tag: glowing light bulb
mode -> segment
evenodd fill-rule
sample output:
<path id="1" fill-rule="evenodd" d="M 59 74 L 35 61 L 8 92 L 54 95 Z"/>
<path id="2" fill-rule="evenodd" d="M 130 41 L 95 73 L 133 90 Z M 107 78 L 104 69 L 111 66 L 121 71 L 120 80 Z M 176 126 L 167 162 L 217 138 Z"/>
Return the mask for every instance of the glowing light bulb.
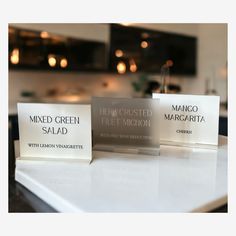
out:
<path id="1" fill-rule="evenodd" d="M 55 67 L 57 62 L 56 63 L 56 58 L 54 57 L 56 56 L 50 55 L 48 57 L 48 62 L 49 66 L 54 67 Z"/>
<path id="2" fill-rule="evenodd" d="M 145 32 L 141 34 L 141 36 L 143 39 L 147 39 L 149 36 L 149 34 Z"/>
<path id="3" fill-rule="evenodd" d="M 45 31 L 43 31 L 40 33 L 40 37 L 44 39 L 47 38 L 49 38 L 49 33 Z"/>
<path id="4" fill-rule="evenodd" d="M 19 62 L 19 50 L 20 49 L 17 48 L 13 49 L 13 50 L 11 54 L 10 59 L 10 60 L 12 64 L 18 64 Z"/>
<path id="5" fill-rule="evenodd" d="M 117 57 L 122 57 L 124 54 L 122 50 L 118 49 L 115 51 L 116 58 Z"/>
<path id="6" fill-rule="evenodd" d="M 132 59 L 129 61 L 130 65 L 130 71 L 133 73 L 137 71 L 137 66 L 134 60 Z"/>
<path id="7" fill-rule="evenodd" d="M 62 58 L 60 62 L 60 66 L 63 68 L 67 67 L 68 63 L 67 59 L 66 58 Z"/>
<path id="8" fill-rule="evenodd" d="M 122 61 L 120 61 L 117 65 L 117 70 L 119 74 L 124 74 L 126 71 L 126 64 Z"/>
<path id="9" fill-rule="evenodd" d="M 145 49 L 146 48 L 149 46 L 147 41 L 142 41 L 141 43 L 141 47 Z"/>

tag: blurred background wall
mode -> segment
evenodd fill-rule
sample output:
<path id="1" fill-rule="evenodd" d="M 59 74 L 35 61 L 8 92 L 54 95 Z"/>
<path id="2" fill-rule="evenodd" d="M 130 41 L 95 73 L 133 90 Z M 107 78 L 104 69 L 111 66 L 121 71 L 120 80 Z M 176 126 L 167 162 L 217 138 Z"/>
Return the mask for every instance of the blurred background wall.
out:
<path id="1" fill-rule="evenodd" d="M 197 74 L 192 79 L 187 76 L 172 76 L 171 81 L 181 86 L 181 93 L 186 94 L 205 94 L 207 89 L 214 89 L 221 98 L 221 102 L 225 102 L 227 98 L 227 24 L 136 24 L 126 24 L 131 26 L 176 33 L 197 37 L 198 41 L 197 52 Z M 113 96 L 132 97 L 137 95 L 130 82 L 137 80 L 138 75 L 134 74 L 120 75 L 114 73 L 64 72 L 32 71 L 24 70 L 9 70 L 9 108 L 13 110 L 17 101 L 22 101 L 21 93 L 26 90 L 35 92 L 38 96 L 43 98 L 48 90 L 58 89 L 74 93 L 73 89 L 77 88 L 84 93 L 84 102 L 89 101 L 89 96 Z M 10 24 L 10 26 L 25 29 L 44 31 L 60 35 L 103 42 L 109 45 L 110 33 L 110 29 L 109 24 Z M 151 74 L 148 76 L 155 80 L 159 80 L 160 74 Z"/>

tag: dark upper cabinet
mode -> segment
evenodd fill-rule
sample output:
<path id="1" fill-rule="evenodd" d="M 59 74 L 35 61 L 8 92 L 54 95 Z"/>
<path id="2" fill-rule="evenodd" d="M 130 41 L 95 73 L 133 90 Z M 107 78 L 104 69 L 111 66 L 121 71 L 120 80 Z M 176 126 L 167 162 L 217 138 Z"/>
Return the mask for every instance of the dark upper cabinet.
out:
<path id="1" fill-rule="evenodd" d="M 168 60 L 173 60 L 173 65 L 171 68 L 171 73 L 177 75 L 196 75 L 197 47 L 197 39 L 194 37 L 176 34 L 150 30 L 134 27 L 129 27 L 116 24 L 111 24 L 110 43 L 110 54 L 109 69 L 112 71 L 120 71 L 120 73 L 127 72 L 141 72 L 160 73 L 161 66 Z"/>
<path id="2" fill-rule="evenodd" d="M 173 66 L 170 68 L 171 74 L 180 75 L 196 75 L 197 47 L 197 39 L 194 37 L 158 31 L 151 30 L 135 27 L 129 27 L 118 24 L 110 24 L 110 43 L 106 43 L 95 41 L 78 39 L 57 35 L 47 33 L 14 28 L 9 27 L 9 69 L 16 69 L 46 70 L 55 71 L 76 71 L 121 73 L 137 73 L 141 72 L 152 73 L 160 73 L 161 66 L 168 60 L 173 60 Z"/>
<path id="3" fill-rule="evenodd" d="M 13 28 L 9 28 L 9 69 L 23 69 L 59 71 L 107 71 L 108 66 L 107 61 L 108 51 L 105 43 L 95 41 L 76 39 L 63 36 L 49 34 L 46 32 L 39 32 L 19 29 Z"/>

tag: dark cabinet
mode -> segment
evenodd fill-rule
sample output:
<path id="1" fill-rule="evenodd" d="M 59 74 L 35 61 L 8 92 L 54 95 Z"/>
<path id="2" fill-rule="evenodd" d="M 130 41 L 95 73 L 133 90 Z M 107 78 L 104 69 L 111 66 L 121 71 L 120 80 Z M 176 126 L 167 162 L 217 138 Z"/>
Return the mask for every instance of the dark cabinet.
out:
<path id="1" fill-rule="evenodd" d="M 39 32 L 19 29 L 13 28 L 9 28 L 9 69 L 23 69 L 59 71 L 107 71 L 107 49 L 105 43 L 101 42 L 77 39 L 57 35 L 49 34 L 46 32 Z"/>
<path id="2" fill-rule="evenodd" d="M 56 35 L 45 32 L 39 32 L 9 27 L 9 69 L 16 69 L 48 70 L 53 71 L 84 71 L 89 72 L 94 71 L 98 72 L 121 73 L 119 74 L 144 72 L 147 73 L 160 73 L 160 68 L 168 59 L 174 63 L 170 70 L 171 74 L 176 75 L 188 75 L 193 76 L 196 74 L 197 48 L 197 38 L 189 36 L 135 27 L 122 26 L 121 24 L 110 24 L 110 39 L 109 43 L 71 38 L 60 35 Z"/>
<path id="3" fill-rule="evenodd" d="M 141 72 L 160 73 L 160 68 L 167 60 L 171 60 L 173 62 L 173 66 L 171 69 L 172 74 L 179 75 L 196 75 L 197 46 L 197 38 L 178 34 L 157 31 L 134 27 L 129 27 L 116 24 L 112 24 L 111 26 L 110 47 L 110 70 L 115 71 L 119 70 L 119 65 L 124 65 L 126 72 Z"/>

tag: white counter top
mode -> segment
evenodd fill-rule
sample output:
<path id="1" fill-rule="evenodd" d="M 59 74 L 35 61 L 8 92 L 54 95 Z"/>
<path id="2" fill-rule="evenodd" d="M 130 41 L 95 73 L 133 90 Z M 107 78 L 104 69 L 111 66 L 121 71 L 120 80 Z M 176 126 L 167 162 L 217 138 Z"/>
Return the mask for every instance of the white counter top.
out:
<path id="1" fill-rule="evenodd" d="M 213 150 L 185 148 L 170 146 L 161 146 L 161 156 L 155 157 L 149 156 L 125 154 L 105 152 L 94 152 L 94 161 L 89 165 L 84 163 L 72 162 L 39 161 L 17 160 L 16 167 L 16 180 L 18 181 L 57 210 L 61 212 L 197 212 L 202 212 L 211 210 L 220 206 L 227 202 L 227 138 L 221 136 L 218 150 Z"/>

